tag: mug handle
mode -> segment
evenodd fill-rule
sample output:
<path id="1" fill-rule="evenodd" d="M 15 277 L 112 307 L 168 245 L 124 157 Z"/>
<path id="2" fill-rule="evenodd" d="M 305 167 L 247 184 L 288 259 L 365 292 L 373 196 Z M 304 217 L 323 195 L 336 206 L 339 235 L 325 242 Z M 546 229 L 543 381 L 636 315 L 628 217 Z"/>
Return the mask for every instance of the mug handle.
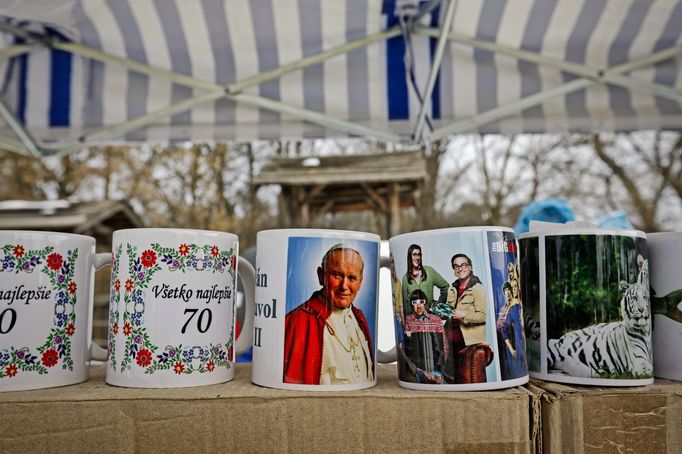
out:
<path id="1" fill-rule="evenodd" d="M 391 349 L 387 351 L 383 351 L 377 348 L 377 352 L 376 356 L 377 362 L 382 363 L 392 363 L 397 361 L 397 352 L 395 344 Z M 380 268 L 384 268 L 389 269 L 389 257 L 381 256 L 380 259 Z M 391 310 L 392 318 L 393 316 L 394 310 L 392 306 Z"/>
<path id="2" fill-rule="evenodd" d="M 238 256 L 238 274 L 242 281 L 244 290 L 245 312 L 243 324 L 240 333 L 235 342 L 235 356 L 240 355 L 248 350 L 252 345 L 253 340 L 254 318 L 255 296 L 255 269 L 244 257 Z"/>
<path id="3" fill-rule="evenodd" d="M 89 343 L 90 346 L 89 351 L 89 356 L 91 360 L 103 361 L 107 361 L 108 357 L 108 351 L 95 343 L 92 339 L 92 334 L 93 330 L 91 328 Z M 95 271 L 100 271 L 104 266 L 111 265 L 112 255 L 109 251 L 108 253 L 97 253 L 95 257 Z M 94 314 L 94 296 L 91 300 L 90 310 L 91 318 Z"/>

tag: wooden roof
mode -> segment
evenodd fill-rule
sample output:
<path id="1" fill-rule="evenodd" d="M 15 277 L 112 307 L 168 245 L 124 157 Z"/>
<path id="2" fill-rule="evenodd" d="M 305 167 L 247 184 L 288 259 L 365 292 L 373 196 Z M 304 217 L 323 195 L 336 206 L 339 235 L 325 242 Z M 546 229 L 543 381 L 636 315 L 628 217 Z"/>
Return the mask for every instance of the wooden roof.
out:
<path id="1" fill-rule="evenodd" d="M 254 178 L 254 185 L 258 186 L 270 184 L 286 185 L 345 185 L 363 183 L 369 184 L 387 182 L 417 182 L 422 181 L 427 177 L 426 164 L 422 151 L 408 152 L 379 153 L 356 155 L 343 155 L 320 157 L 292 158 L 277 158 L 263 168 L 260 174 Z"/>
<path id="2" fill-rule="evenodd" d="M 27 230 L 46 230 L 85 234 L 113 232 L 118 229 L 144 226 L 143 222 L 126 203 L 112 200 L 105 201 L 74 203 L 63 201 L 45 202 L 13 201 L 0 202 L 0 230 L 18 229 Z"/>

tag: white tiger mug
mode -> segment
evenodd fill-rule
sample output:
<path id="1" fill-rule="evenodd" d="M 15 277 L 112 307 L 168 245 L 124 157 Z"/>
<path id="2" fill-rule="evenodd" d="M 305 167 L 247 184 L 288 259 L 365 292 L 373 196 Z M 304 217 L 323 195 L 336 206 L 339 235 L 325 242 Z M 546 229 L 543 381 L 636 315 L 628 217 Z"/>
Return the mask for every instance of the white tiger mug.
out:
<path id="1" fill-rule="evenodd" d="M 113 237 L 113 255 L 109 313 L 109 354 L 106 382 L 116 386 L 148 388 L 164 388 L 198 386 L 225 382 L 234 378 L 234 358 L 251 346 L 253 303 L 255 273 L 252 266 L 238 255 L 238 237 L 232 233 L 184 229 L 164 229 L 145 228 L 115 231 Z M 236 339 L 235 313 L 237 265 L 244 284 L 246 315 L 241 335 Z"/>
<path id="2" fill-rule="evenodd" d="M 562 383 L 607 386 L 633 386 L 653 383 L 653 370 L 651 349 L 651 312 L 649 294 L 647 239 L 643 232 L 634 230 L 601 229 L 587 223 L 556 224 L 532 221 L 530 232 L 520 235 L 521 286 L 528 316 L 525 321 L 528 334 L 527 343 L 530 375 L 535 378 Z"/>

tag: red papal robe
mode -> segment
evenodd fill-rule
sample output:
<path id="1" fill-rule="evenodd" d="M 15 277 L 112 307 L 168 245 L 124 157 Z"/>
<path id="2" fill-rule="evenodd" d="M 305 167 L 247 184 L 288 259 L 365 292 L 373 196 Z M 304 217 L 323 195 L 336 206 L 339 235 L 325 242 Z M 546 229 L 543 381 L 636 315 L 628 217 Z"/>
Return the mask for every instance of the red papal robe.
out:
<path id="1" fill-rule="evenodd" d="M 322 362 L 324 329 L 326 325 L 326 320 L 331 313 L 331 309 L 323 302 L 320 291 L 317 291 L 305 302 L 286 315 L 285 322 L 284 369 L 283 379 L 285 383 L 305 384 L 320 384 Z M 370 363 L 373 357 L 373 346 L 369 329 L 365 316 L 360 309 L 352 306 L 353 313 L 370 348 Z M 368 369 L 374 374 L 373 364 L 368 364 Z"/>

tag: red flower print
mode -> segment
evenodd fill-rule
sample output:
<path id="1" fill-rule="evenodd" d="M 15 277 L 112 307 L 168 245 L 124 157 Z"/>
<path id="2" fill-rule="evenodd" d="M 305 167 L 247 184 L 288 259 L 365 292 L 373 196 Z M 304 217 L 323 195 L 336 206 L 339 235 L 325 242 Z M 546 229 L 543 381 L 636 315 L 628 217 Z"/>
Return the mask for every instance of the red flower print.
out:
<path id="1" fill-rule="evenodd" d="M 74 294 L 75 293 L 77 289 L 77 285 L 74 281 L 68 283 L 67 289 L 70 294 Z"/>
<path id="2" fill-rule="evenodd" d="M 12 377 L 16 376 L 18 372 L 18 368 L 16 364 L 10 364 L 5 370 L 5 374 L 10 377 Z"/>
<path id="3" fill-rule="evenodd" d="M 231 266 L 232 270 L 236 270 L 236 256 L 233 255 L 231 258 Z"/>
<path id="4" fill-rule="evenodd" d="M 185 365 L 182 362 L 178 361 L 174 364 L 173 369 L 173 370 L 176 374 L 180 374 L 184 373 L 185 369 Z"/>
<path id="5" fill-rule="evenodd" d="M 218 247 L 214 245 L 214 246 L 211 247 L 210 252 L 212 257 L 216 257 L 218 256 L 220 251 Z"/>
<path id="6" fill-rule="evenodd" d="M 146 367 L 150 365 L 152 361 L 152 354 L 148 349 L 144 348 L 140 350 L 139 350 L 136 356 L 136 361 L 138 365 L 142 367 Z"/>
<path id="7" fill-rule="evenodd" d="M 118 334 L 119 327 L 118 322 L 114 322 L 114 324 L 112 326 L 112 331 L 114 335 Z"/>
<path id="8" fill-rule="evenodd" d="M 229 361 L 233 361 L 233 347 L 231 344 L 230 347 L 228 349 L 227 356 L 228 354 L 228 359 Z"/>
<path id="9" fill-rule="evenodd" d="M 141 259 L 142 265 L 147 268 L 151 267 L 156 263 L 157 259 L 157 253 L 152 250 L 146 250 L 142 252 Z"/>
<path id="10" fill-rule="evenodd" d="M 179 254 L 182 256 L 186 256 L 189 252 L 190 249 L 188 245 L 186 244 L 181 244 L 179 248 Z"/>
<path id="11" fill-rule="evenodd" d="M 126 322 L 123 327 L 123 333 L 125 336 L 129 336 L 131 334 L 132 330 L 132 328 L 130 324 Z"/>
<path id="12" fill-rule="evenodd" d="M 49 268 L 55 271 L 59 269 L 62 265 L 63 261 L 63 259 L 61 255 L 57 253 L 51 253 L 47 258 L 47 264 Z"/>
<path id="13" fill-rule="evenodd" d="M 52 367 L 56 365 L 58 361 L 58 353 L 56 350 L 52 349 L 47 349 L 42 355 L 41 361 L 44 366 L 48 367 Z"/>
<path id="14" fill-rule="evenodd" d="M 127 279 L 125 283 L 125 288 L 126 292 L 130 292 L 133 288 L 134 283 L 133 282 L 131 279 Z"/>
<path id="15" fill-rule="evenodd" d="M 207 370 L 210 372 L 212 372 L 215 368 L 215 363 L 213 359 L 209 360 L 206 366 Z"/>
<path id="16" fill-rule="evenodd" d="M 116 279 L 114 283 L 114 287 L 116 292 L 118 292 L 120 290 L 120 286 L 121 284 L 119 279 Z"/>
<path id="17" fill-rule="evenodd" d="M 73 323 L 69 323 L 65 329 L 65 332 L 68 336 L 72 336 L 75 332 L 75 326 Z"/>
<path id="18" fill-rule="evenodd" d="M 25 252 L 25 248 L 21 245 L 17 245 L 12 248 L 12 252 L 16 257 L 21 258 L 23 257 Z"/>

